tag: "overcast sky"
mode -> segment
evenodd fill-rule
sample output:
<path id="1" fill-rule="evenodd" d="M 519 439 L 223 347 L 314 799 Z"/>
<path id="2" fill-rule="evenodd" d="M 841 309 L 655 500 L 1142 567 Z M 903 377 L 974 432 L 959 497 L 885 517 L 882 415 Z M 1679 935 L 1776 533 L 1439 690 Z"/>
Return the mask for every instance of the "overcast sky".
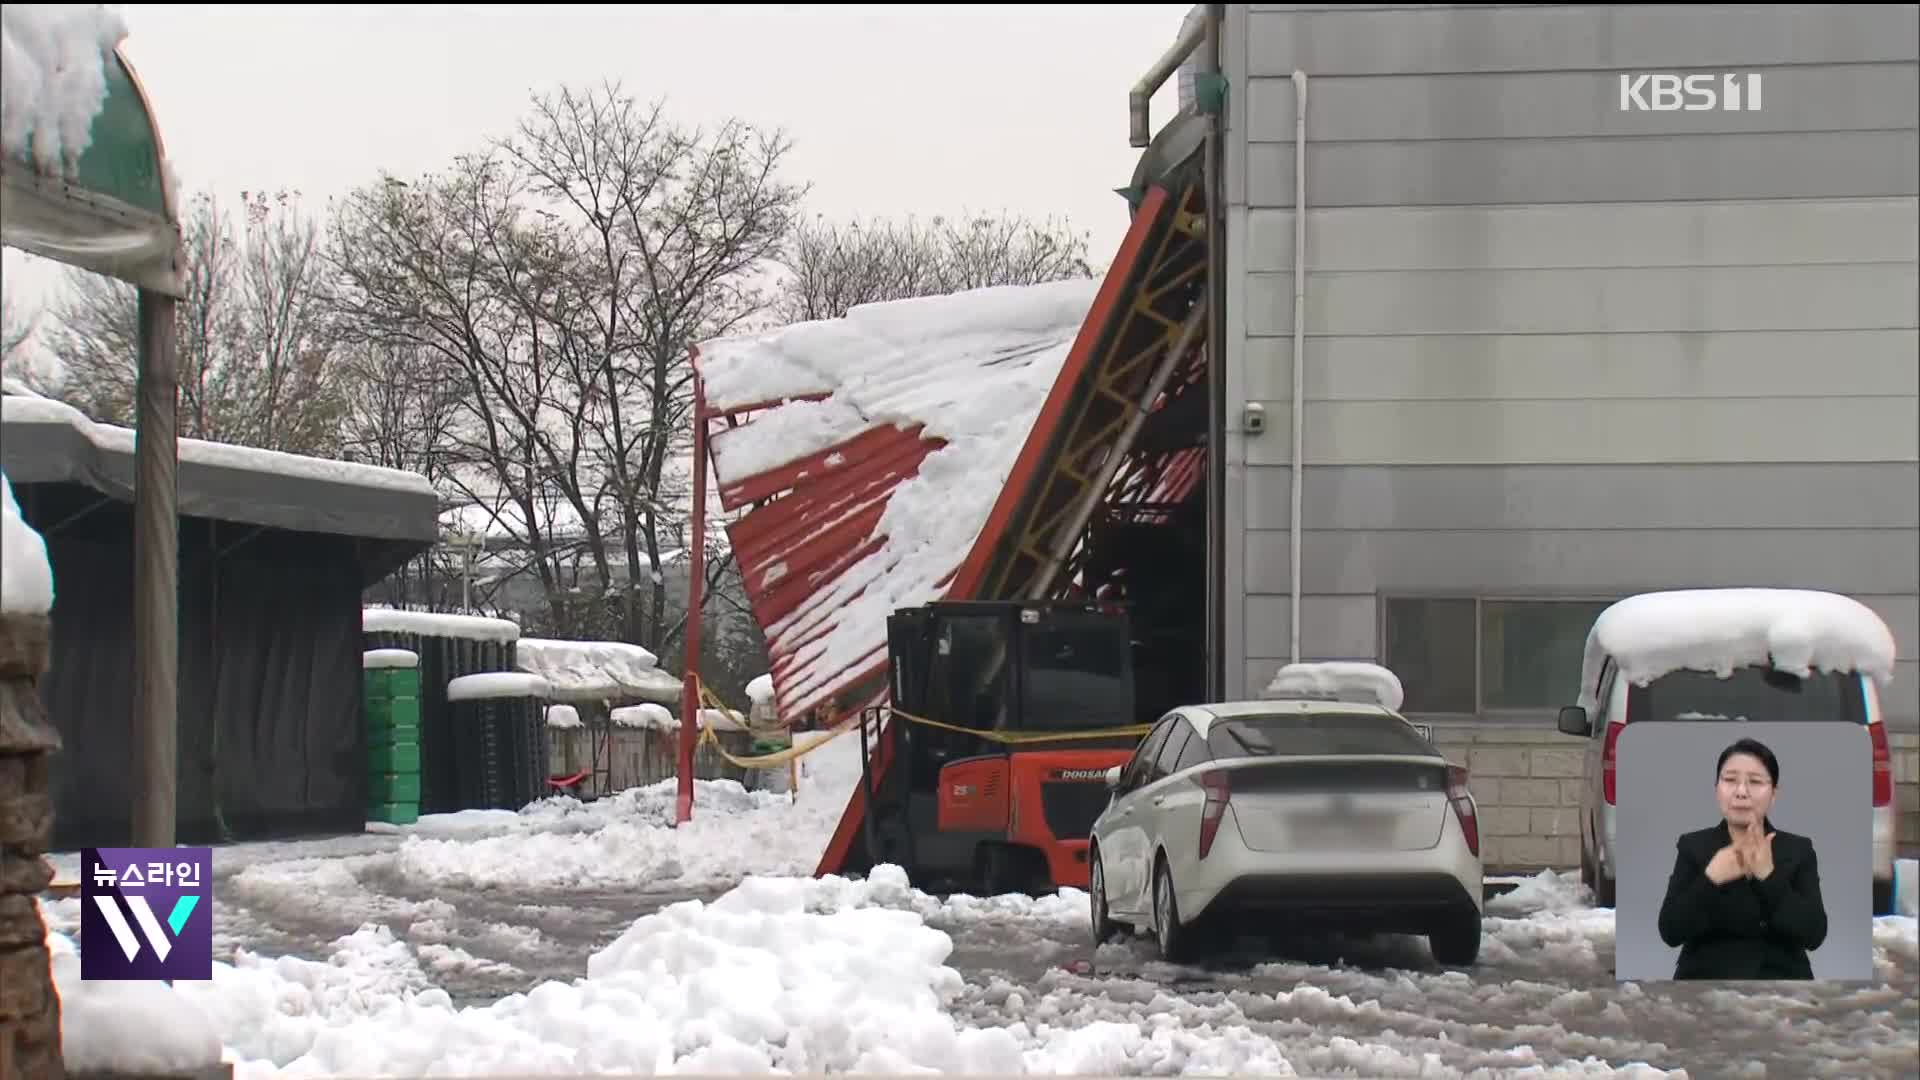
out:
<path id="1" fill-rule="evenodd" d="M 814 184 L 809 209 L 835 217 L 1007 209 L 1039 217 L 1061 214 L 1092 235 L 1094 261 L 1104 267 L 1126 228 L 1125 203 L 1112 190 L 1127 183 L 1139 152 L 1128 147 L 1126 100 L 1130 86 L 1174 40 L 1189 5 L 1085 6 L 743 5 L 615 6 L 127 5 L 127 53 L 152 100 L 169 154 L 188 191 L 297 190 L 315 206 L 386 169 L 405 175 L 439 168 L 458 153 L 511 130 L 535 91 L 611 78 L 642 100 L 665 98 L 670 115 L 685 123 L 715 123 L 731 117 L 785 129 L 795 142 L 788 175 Z M 6 291 L 28 311 L 43 305 L 61 269 L 10 249 L 5 252 Z M 1156 129 L 1177 102 L 1171 81 L 1154 101 Z"/>

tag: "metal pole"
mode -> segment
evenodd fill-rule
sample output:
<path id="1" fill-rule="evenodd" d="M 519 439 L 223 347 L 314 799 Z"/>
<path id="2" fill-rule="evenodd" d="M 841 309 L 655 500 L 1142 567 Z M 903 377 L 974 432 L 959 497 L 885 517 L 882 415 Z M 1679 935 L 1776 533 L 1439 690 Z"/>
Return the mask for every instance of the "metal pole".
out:
<path id="1" fill-rule="evenodd" d="M 680 732 L 676 825 L 690 822 L 694 795 L 693 767 L 699 716 L 699 670 L 703 593 L 707 457 L 703 383 L 696 372 L 694 380 L 693 485 L 689 558 L 689 596 L 685 627 L 685 659 L 683 667 L 683 719 Z"/>
<path id="2" fill-rule="evenodd" d="M 138 362 L 133 540 L 134 552 L 134 699 L 131 726 L 132 845 L 140 847 L 173 847 L 176 833 L 178 548 L 176 412 L 178 389 L 174 298 L 142 288 L 138 294 L 139 357 Z"/>

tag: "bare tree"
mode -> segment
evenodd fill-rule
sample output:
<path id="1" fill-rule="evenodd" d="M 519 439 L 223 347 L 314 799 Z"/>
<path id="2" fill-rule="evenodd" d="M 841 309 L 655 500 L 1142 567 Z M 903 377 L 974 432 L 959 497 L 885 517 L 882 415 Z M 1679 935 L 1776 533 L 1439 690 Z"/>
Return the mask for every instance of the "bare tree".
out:
<path id="1" fill-rule="evenodd" d="M 858 305 L 1005 285 L 1025 285 L 1092 276 L 1087 237 L 1059 221 L 1038 222 L 1004 212 L 995 216 L 935 217 L 926 225 L 916 220 L 837 223 L 818 218 L 796 227 L 781 257 L 788 274 L 782 284 L 779 311 L 786 322 L 839 318 Z"/>
<path id="2" fill-rule="evenodd" d="M 33 358 L 28 348 L 38 331 L 39 313 L 29 316 L 19 311 L 12 293 L 0 293 L 0 375 L 17 380 L 37 392 L 44 392 L 46 381 L 31 362 Z"/>
<path id="3" fill-rule="evenodd" d="M 537 98 L 531 115 L 504 148 L 530 176 L 535 189 L 574 230 L 595 299 L 591 324 L 565 336 L 567 376 L 576 384 L 586 463 L 611 505 L 613 530 L 623 562 L 621 636 L 659 649 L 679 632 L 669 625 L 662 561 L 689 494 L 671 466 L 690 450 L 692 407 L 690 349 L 698 341 L 728 333 L 768 309 L 772 298 L 754 286 L 751 274 L 780 251 L 806 190 L 779 177 L 791 144 L 784 135 L 731 120 L 710 133 L 671 124 L 659 103 L 643 106 L 612 84 Z"/>
<path id="4" fill-rule="evenodd" d="M 328 456 L 335 448 L 341 404 L 328 370 L 333 345 L 323 320 L 324 264 L 316 257 L 317 231 L 287 194 L 242 193 L 247 207 L 247 228 L 238 235 L 216 199 L 206 194 L 194 197 L 182 222 L 185 296 L 177 306 L 180 435 L 186 437 Z M 61 367 L 55 393 L 97 420 L 131 425 L 138 363 L 137 293 L 130 284 L 89 272 L 69 270 L 64 295 L 54 303 L 47 345 Z"/>

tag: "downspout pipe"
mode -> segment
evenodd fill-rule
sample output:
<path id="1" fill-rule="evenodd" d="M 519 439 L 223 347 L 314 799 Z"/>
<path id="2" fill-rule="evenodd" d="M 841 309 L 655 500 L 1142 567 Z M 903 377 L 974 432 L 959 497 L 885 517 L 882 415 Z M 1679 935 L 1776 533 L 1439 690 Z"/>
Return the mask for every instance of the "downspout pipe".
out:
<path id="1" fill-rule="evenodd" d="M 1207 26 L 1205 20 L 1196 20 L 1184 28 L 1172 46 L 1133 87 L 1129 96 L 1130 130 L 1130 145 L 1136 149 L 1151 146 L 1150 104 L 1151 98 L 1207 36 Z"/>
<path id="2" fill-rule="evenodd" d="M 1293 331 L 1291 419 L 1292 431 L 1290 529 L 1290 654 L 1292 663 L 1301 663 L 1301 588 L 1302 506 L 1305 402 L 1304 397 L 1306 357 L 1304 352 L 1307 214 L 1306 185 L 1308 76 L 1297 69 L 1291 74 L 1296 91 L 1293 298 Z"/>

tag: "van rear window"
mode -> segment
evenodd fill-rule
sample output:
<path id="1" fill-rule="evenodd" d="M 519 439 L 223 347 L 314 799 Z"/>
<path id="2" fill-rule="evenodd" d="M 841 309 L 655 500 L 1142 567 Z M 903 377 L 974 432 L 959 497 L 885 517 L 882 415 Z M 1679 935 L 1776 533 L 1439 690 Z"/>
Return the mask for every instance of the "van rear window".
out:
<path id="1" fill-rule="evenodd" d="M 1681 671 L 1662 676 L 1646 687 L 1629 688 L 1629 716 L 1630 720 L 1781 722 L 1814 721 L 1865 723 L 1865 705 L 1857 676 L 1818 671 L 1807 680 L 1771 668 L 1744 667 L 1724 680 L 1709 672 Z"/>

